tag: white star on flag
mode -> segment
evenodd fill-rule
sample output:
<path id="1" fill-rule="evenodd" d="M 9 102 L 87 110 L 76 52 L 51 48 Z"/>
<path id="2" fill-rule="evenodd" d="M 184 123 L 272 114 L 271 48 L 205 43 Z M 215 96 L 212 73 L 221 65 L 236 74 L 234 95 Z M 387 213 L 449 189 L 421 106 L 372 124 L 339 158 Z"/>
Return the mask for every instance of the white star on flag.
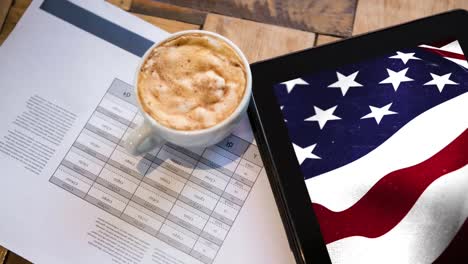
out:
<path id="1" fill-rule="evenodd" d="M 380 84 L 384 84 L 391 83 L 395 91 L 397 91 L 398 88 L 401 83 L 404 82 L 414 81 L 414 80 L 406 76 L 405 75 L 409 68 L 406 68 L 398 72 L 393 71 L 389 69 L 387 69 L 387 71 L 389 75 L 390 76 L 379 83 Z"/>
<path id="2" fill-rule="evenodd" d="M 436 85 L 439 91 L 442 92 L 443 89 L 445 85 L 458 85 L 458 83 L 456 83 L 449 79 L 451 75 L 451 73 L 450 73 L 443 75 L 440 76 L 432 73 L 430 73 L 433 79 L 433 80 L 430 81 L 424 84 L 425 85 Z"/>
<path id="3" fill-rule="evenodd" d="M 397 59 L 401 59 L 404 64 L 405 64 L 410 60 L 422 60 L 419 58 L 414 56 L 415 53 L 405 53 L 397 51 L 397 53 L 398 54 L 388 58 Z"/>
<path id="4" fill-rule="evenodd" d="M 334 111 L 336 110 L 337 106 L 332 107 L 326 110 L 323 110 L 315 106 L 314 107 L 315 115 L 308 118 L 303 121 L 317 121 L 319 125 L 320 129 L 322 129 L 328 121 L 341 119 L 340 117 L 333 115 Z"/>
<path id="5" fill-rule="evenodd" d="M 315 149 L 315 148 L 317 144 L 314 144 L 305 148 L 303 148 L 293 143 L 292 143 L 295 152 L 300 165 L 304 162 L 304 160 L 308 158 L 313 159 L 322 159 L 311 152 Z"/>
<path id="6" fill-rule="evenodd" d="M 295 86 L 296 85 L 308 85 L 309 83 L 300 78 L 298 78 L 291 80 L 280 83 L 286 85 L 287 92 L 290 93 Z"/>
<path id="7" fill-rule="evenodd" d="M 380 108 L 372 106 L 369 106 L 371 113 L 368 114 L 360 118 L 362 119 L 373 118 L 376 120 L 377 124 L 379 124 L 384 116 L 388 115 L 392 115 L 397 114 L 397 112 L 391 111 L 389 110 L 392 104 L 393 103 L 390 103 Z"/>
<path id="8" fill-rule="evenodd" d="M 346 76 L 338 72 L 336 72 L 338 80 L 338 81 L 328 86 L 330 88 L 340 88 L 343 96 L 345 96 L 350 87 L 362 87 L 362 85 L 361 84 L 356 82 L 355 79 L 359 71 L 356 71 L 350 75 Z"/>

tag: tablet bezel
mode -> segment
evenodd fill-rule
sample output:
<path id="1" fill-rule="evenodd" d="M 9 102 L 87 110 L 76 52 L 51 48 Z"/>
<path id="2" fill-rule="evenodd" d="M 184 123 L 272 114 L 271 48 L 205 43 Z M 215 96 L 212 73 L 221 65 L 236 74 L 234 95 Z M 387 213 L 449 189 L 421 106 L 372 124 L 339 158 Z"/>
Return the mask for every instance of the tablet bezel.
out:
<path id="1" fill-rule="evenodd" d="M 289 138 L 287 129 L 273 90 L 274 85 L 282 82 L 312 74 L 319 71 L 333 69 L 343 65 L 379 56 L 402 48 L 415 47 L 421 44 L 425 44 L 454 37 L 459 41 L 463 51 L 467 55 L 468 47 L 468 32 L 463 30 L 463 25 L 468 25 L 468 10 L 454 10 L 449 12 L 440 14 L 358 36 L 342 41 L 336 42 L 253 64 L 251 67 L 253 79 L 253 95 L 249 110 L 249 115 L 254 132 L 267 172 L 288 236 L 289 242 L 298 263 L 331 263 L 328 253 L 320 232 L 320 228 L 312 208 L 312 204 L 302 174 Z M 293 178 L 289 175 L 301 175 Z"/>

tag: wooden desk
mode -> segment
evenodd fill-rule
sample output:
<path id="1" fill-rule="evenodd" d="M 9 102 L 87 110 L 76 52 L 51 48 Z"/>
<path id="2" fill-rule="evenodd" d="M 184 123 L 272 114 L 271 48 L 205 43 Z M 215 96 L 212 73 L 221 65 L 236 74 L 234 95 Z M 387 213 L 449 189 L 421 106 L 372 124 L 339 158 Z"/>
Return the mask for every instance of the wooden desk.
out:
<path id="1" fill-rule="evenodd" d="M 456 8 L 468 9 L 468 0 L 336 0 L 332 1 L 324 0 L 305 1 L 288 0 L 278 1 L 256 0 L 219 0 L 215 3 L 209 0 L 192 1 L 188 0 L 107 0 L 115 5 L 142 18 L 148 22 L 169 32 L 174 32 L 187 29 L 203 29 L 217 32 L 233 40 L 246 54 L 250 62 L 261 60 L 348 37 L 354 34 L 359 34 Z M 29 5 L 32 0 L 0 0 L 0 45 L 5 40 Z M 0 246 L 0 264 L 17 264 L 30 263 Z"/>

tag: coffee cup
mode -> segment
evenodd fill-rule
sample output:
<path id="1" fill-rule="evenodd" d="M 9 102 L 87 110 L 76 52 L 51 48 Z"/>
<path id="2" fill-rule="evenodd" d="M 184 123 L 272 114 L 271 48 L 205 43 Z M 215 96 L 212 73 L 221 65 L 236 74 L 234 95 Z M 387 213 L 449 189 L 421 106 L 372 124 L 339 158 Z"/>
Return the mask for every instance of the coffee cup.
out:
<path id="1" fill-rule="evenodd" d="M 147 152 L 166 142 L 169 142 L 176 145 L 189 148 L 194 147 L 206 147 L 216 144 L 229 135 L 240 121 L 247 109 L 251 95 L 252 78 L 249 64 L 245 56 L 239 48 L 230 40 L 218 34 L 212 32 L 200 30 L 188 30 L 175 33 L 160 41 L 151 46 L 142 58 L 140 63 L 136 70 L 134 86 L 135 94 L 139 93 L 138 88 L 141 69 L 154 49 L 167 42 L 178 38 L 185 35 L 194 35 L 192 34 L 202 35 L 218 39 L 226 44 L 235 51 L 243 65 L 242 65 L 245 70 L 245 89 L 242 96 L 239 101 L 237 107 L 225 118 L 212 126 L 200 129 L 188 130 L 183 130 L 170 127 L 157 120 L 146 111 L 140 96 L 137 96 L 138 106 L 144 118 L 143 123 L 132 132 L 125 141 L 125 148 L 131 153 L 135 155 L 139 155 Z"/>

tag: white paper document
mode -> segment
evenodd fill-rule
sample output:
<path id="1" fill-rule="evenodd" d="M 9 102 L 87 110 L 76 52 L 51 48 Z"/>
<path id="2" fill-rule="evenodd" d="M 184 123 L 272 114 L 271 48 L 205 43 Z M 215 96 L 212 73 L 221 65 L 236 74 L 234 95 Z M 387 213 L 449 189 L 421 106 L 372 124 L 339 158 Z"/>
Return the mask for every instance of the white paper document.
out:
<path id="1" fill-rule="evenodd" d="M 33 2 L 9 38 L 0 48 L 0 168 L 0 244 L 35 263 L 117 263 L 122 264 L 247 263 L 293 263 L 294 259 L 289 247 L 286 236 L 247 117 L 243 121 L 233 134 L 215 146 L 197 149 L 185 149 L 169 143 L 142 156 L 133 156 L 127 153 L 122 145 L 129 133 L 143 121 L 138 110 L 132 85 L 136 68 L 143 54 L 151 44 L 169 34 L 103 1 L 90 0 L 86 1 L 42 0 Z"/>

